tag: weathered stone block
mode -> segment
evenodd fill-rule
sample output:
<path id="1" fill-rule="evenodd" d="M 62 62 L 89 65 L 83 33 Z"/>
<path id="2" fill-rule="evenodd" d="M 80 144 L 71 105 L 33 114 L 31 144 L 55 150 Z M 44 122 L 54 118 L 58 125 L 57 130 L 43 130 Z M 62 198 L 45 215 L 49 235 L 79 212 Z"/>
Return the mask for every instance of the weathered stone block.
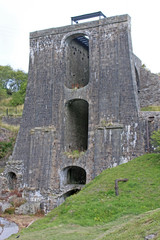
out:
<path id="1" fill-rule="evenodd" d="M 28 214 L 32 213 L 33 214 L 37 213 L 40 209 L 40 203 L 34 202 L 26 202 L 26 203 L 15 209 L 15 214 Z"/>

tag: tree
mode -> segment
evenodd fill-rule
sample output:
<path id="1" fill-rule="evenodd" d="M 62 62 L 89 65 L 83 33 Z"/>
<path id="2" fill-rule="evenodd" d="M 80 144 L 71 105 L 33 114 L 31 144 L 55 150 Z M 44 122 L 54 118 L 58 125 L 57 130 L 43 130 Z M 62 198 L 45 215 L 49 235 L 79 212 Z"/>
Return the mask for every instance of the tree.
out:
<path id="1" fill-rule="evenodd" d="M 0 66 L 0 84 L 1 88 L 5 89 L 7 91 L 9 95 L 20 90 L 20 87 L 22 83 L 27 81 L 28 77 L 28 74 L 20 70 L 15 71 L 9 66 Z"/>
<path id="2" fill-rule="evenodd" d="M 154 148 L 156 152 L 160 152 L 160 130 L 156 131 L 154 131 L 151 137 L 151 143 L 152 143 Z"/>
<path id="3" fill-rule="evenodd" d="M 4 99 L 5 98 L 7 94 L 5 88 L 4 90 L 1 84 L 0 85 L 0 100 Z"/>
<path id="4" fill-rule="evenodd" d="M 20 87 L 19 91 L 13 93 L 12 98 L 10 102 L 11 105 L 14 106 L 20 105 L 24 103 L 26 93 L 27 81 L 26 81 L 22 83 Z"/>
<path id="5" fill-rule="evenodd" d="M 11 105 L 16 106 L 24 103 L 25 96 L 27 83 L 28 75 L 28 74 L 20 70 L 14 70 L 9 66 L 0 66 L 0 100 L 7 96 L 12 96 L 10 103 Z"/>

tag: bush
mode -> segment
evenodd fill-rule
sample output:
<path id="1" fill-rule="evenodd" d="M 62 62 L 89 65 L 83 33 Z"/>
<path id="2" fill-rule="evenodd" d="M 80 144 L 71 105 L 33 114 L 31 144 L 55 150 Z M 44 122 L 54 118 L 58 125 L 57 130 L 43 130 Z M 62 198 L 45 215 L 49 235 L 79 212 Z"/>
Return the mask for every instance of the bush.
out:
<path id="1" fill-rule="evenodd" d="M 15 141 L 15 138 L 10 138 L 10 140 L 8 141 L 0 141 L 0 159 L 4 157 L 5 157 L 8 152 L 12 152 Z"/>
<path id="2" fill-rule="evenodd" d="M 14 208 L 20 207 L 22 205 L 26 203 L 26 199 L 19 197 L 13 196 L 10 200 L 9 198 L 9 203 L 11 203 Z"/>
<path id="3" fill-rule="evenodd" d="M 13 70 L 12 67 L 8 66 L 1 66 L 0 64 L 0 100 L 4 99 L 8 96 L 10 96 L 12 100 L 10 103 L 11 106 L 15 106 L 23 104 L 24 102 L 26 90 L 28 75 L 28 74 L 20 70 Z M 13 96 L 13 100 L 12 98 Z"/>
<path id="4" fill-rule="evenodd" d="M 13 92 L 12 98 L 10 102 L 10 106 L 15 106 L 22 105 L 24 102 L 24 97 L 18 92 L 14 93 Z"/>
<path id="5" fill-rule="evenodd" d="M 13 207 L 9 207 L 11 208 L 7 208 L 4 213 L 9 214 L 14 214 L 15 210 L 15 208 Z"/>
<path id="6" fill-rule="evenodd" d="M 84 156 L 84 152 L 82 151 L 76 150 L 72 150 L 74 151 L 64 152 L 65 155 L 67 155 L 67 157 L 75 159 L 76 158 L 78 158 L 82 156 L 83 154 Z"/>
<path id="7" fill-rule="evenodd" d="M 20 87 L 20 90 L 16 92 L 15 92 L 12 94 L 12 98 L 10 102 L 11 107 L 12 106 L 16 106 L 24 104 L 25 98 L 26 93 L 27 81 L 26 81 L 22 83 Z"/>
<path id="8" fill-rule="evenodd" d="M 153 146 L 155 151 L 158 152 L 160 152 L 160 130 L 156 131 L 154 131 L 151 137 L 151 142 Z"/>

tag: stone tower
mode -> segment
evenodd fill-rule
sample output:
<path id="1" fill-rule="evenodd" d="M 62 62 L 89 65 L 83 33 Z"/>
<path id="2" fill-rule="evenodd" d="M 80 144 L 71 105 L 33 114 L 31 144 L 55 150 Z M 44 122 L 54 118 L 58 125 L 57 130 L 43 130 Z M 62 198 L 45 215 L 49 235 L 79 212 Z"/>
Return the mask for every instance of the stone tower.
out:
<path id="1" fill-rule="evenodd" d="M 50 29 L 30 33 L 30 51 L 29 78 L 22 121 L 13 154 L 9 161 L 5 171 L 10 180 L 10 186 L 13 187 L 13 181 L 18 188 L 22 188 L 26 197 L 31 201 L 37 201 L 51 209 L 61 202 L 66 197 L 78 190 L 98 175 L 105 169 L 124 163 L 146 152 L 146 123 L 140 115 L 138 96 L 140 65 L 139 59 L 133 55 L 130 30 L 130 18 L 127 14 L 85 23 Z"/>

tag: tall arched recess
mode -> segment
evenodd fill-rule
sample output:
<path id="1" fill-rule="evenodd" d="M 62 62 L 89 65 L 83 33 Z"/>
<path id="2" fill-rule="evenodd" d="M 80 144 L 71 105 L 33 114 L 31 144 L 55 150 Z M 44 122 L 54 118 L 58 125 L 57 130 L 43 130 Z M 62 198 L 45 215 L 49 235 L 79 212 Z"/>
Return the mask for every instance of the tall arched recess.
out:
<path id="1" fill-rule="evenodd" d="M 67 68 L 66 69 L 66 73 L 65 86 L 70 89 L 77 89 L 81 88 L 85 86 L 89 83 L 89 37 L 83 34 L 77 34 L 71 36 L 67 38 L 66 43 L 66 64 Z"/>
<path id="2" fill-rule="evenodd" d="M 84 100 L 80 99 L 75 99 L 68 101 L 65 105 L 65 151 L 74 151 L 72 150 L 86 151 L 88 146 L 88 119 L 89 111 L 88 102 Z"/>

